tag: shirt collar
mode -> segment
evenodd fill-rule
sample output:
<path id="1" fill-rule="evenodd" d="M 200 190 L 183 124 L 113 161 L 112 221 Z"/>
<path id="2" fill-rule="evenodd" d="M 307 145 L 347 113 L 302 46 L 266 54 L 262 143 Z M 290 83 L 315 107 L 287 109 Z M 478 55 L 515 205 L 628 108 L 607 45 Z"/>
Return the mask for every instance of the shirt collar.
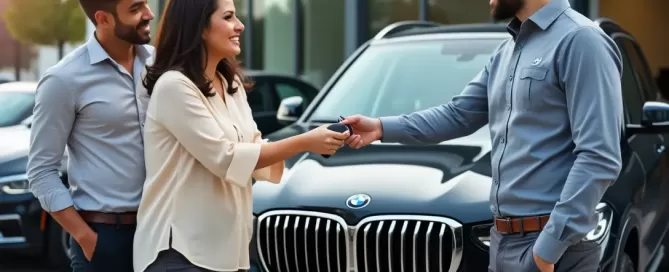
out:
<path id="1" fill-rule="evenodd" d="M 543 30 L 546 30 L 566 9 L 570 8 L 570 4 L 568 0 L 552 0 L 547 4 L 536 12 L 528 19 L 532 21 Z"/>
<path id="2" fill-rule="evenodd" d="M 111 59 L 110 57 L 101 45 L 94 34 L 86 43 L 86 47 L 89 55 L 90 64 L 95 64 L 103 61 L 107 59 Z M 151 56 L 151 52 L 143 45 L 135 45 L 136 54 L 145 62 Z"/>
<path id="3" fill-rule="evenodd" d="M 566 10 L 571 7 L 569 1 L 570 0 L 552 0 L 528 18 L 528 20 L 534 22 L 537 26 L 543 30 L 545 30 Z M 521 24 L 522 24 L 518 18 L 514 17 L 509 23 L 507 27 L 508 32 L 515 38 L 518 34 L 520 30 Z"/>

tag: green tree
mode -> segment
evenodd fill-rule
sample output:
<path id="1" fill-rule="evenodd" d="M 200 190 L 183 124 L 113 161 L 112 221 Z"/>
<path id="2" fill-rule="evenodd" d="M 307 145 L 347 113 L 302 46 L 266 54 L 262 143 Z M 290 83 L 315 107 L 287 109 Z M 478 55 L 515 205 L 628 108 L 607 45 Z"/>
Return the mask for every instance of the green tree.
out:
<path id="1" fill-rule="evenodd" d="M 74 43 L 79 42 L 85 39 L 86 31 L 86 17 L 81 9 L 77 0 L 9 0 L 8 5 L 3 15 L 9 33 L 18 40 L 24 43 L 31 44 L 48 45 L 57 46 L 60 60 L 62 58 L 65 43 Z"/>

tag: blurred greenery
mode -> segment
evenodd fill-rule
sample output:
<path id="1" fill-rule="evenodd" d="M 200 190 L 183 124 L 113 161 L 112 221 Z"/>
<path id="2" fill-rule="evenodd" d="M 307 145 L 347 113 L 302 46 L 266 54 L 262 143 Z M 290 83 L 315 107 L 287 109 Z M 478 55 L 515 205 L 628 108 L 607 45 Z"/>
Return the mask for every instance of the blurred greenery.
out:
<path id="1" fill-rule="evenodd" d="M 15 70 L 16 78 L 22 69 L 29 69 L 32 61 L 34 60 L 37 55 L 37 51 L 34 45 L 22 44 L 10 35 L 6 28 L 5 20 L 0 19 L 0 48 L 3 48 L 0 51 L 0 69 L 7 68 L 14 68 Z M 1 15 L 6 8 L 8 0 L 0 0 L 0 13 Z"/>
<path id="2" fill-rule="evenodd" d="M 63 56 L 63 48 L 66 43 L 76 43 L 84 40 L 86 33 L 86 17 L 79 5 L 79 0 L 8 0 L 7 7 L 2 15 L 6 23 L 7 29 L 12 36 L 23 43 L 43 45 L 50 45 L 58 47 L 59 55 L 60 60 Z"/>

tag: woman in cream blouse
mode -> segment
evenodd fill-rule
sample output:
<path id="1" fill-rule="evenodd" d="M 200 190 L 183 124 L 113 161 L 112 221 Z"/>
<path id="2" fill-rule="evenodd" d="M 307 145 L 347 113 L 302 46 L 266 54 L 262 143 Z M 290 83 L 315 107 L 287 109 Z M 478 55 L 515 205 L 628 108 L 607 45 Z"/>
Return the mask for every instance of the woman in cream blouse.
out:
<path id="1" fill-rule="evenodd" d="M 264 143 L 253 119 L 244 88 L 240 83 L 238 66 L 234 59 L 240 52 L 239 36 L 245 26 L 236 18 L 233 0 L 200 0 L 196 1 L 169 1 L 160 24 L 154 63 L 147 70 L 145 85 L 150 96 L 145 125 L 145 153 L 147 177 L 138 214 L 138 224 L 134 242 L 134 271 L 237 271 L 249 269 L 249 245 L 252 235 L 252 178 L 279 183 L 284 168 L 283 160 L 302 152 L 332 154 L 343 145 L 349 133 L 337 133 L 321 127 L 300 135 L 276 142 Z"/>

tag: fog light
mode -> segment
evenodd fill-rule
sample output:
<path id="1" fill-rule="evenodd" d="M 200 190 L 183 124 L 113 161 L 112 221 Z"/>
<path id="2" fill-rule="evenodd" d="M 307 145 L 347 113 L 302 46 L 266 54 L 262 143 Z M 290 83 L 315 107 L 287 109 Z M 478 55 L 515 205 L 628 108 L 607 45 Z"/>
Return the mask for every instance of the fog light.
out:
<path id="1" fill-rule="evenodd" d="M 595 241 L 601 243 L 609 237 L 612 221 L 613 213 L 609 206 L 606 203 L 600 202 L 595 209 L 597 217 L 597 224 L 593 230 L 586 235 L 583 240 L 586 241 Z"/>

